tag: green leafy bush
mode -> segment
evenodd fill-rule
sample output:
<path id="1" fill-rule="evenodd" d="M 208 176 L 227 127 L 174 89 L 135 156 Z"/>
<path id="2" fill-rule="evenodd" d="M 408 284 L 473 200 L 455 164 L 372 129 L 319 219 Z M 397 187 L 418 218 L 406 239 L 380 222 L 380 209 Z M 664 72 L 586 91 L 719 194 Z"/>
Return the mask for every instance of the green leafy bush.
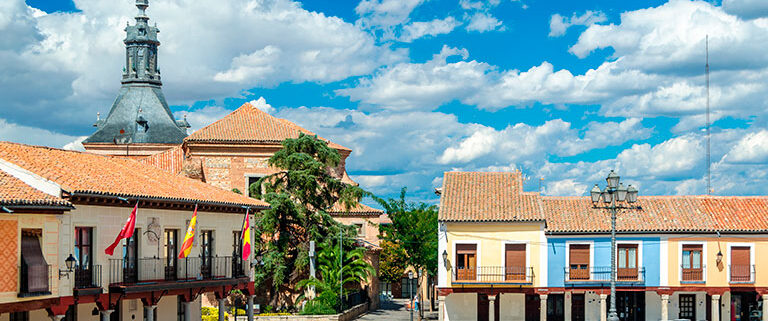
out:
<path id="1" fill-rule="evenodd" d="M 201 310 L 201 314 L 204 316 L 210 315 L 214 315 L 217 316 L 218 314 L 218 310 L 217 308 L 209 307 L 202 307 Z"/>
<path id="2" fill-rule="evenodd" d="M 323 315 L 336 314 L 336 310 L 333 307 L 329 306 L 323 301 L 312 300 L 307 303 L 304 308 L 300 313 L 302 315 Z"/>

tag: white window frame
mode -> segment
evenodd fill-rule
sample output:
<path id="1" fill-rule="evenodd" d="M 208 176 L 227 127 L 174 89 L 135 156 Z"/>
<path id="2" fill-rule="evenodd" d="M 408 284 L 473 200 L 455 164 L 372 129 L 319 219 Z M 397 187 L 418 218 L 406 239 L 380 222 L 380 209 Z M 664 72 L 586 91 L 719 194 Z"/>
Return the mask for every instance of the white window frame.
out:
<path id="1" fill-rule="evenodd" d="M 570 245 L 589 245 L 589 254 L 590 256 L 589 269 L 592 270 L 594 269 L 594 241 L 588 240 L 580 240 L 578 241 L 566 241 L 565 244 L 566 248 L 565 253 L 565 268 L 570 270 Z M 592 274 L 594 273 L 589 272 L 589 279 L 587 280 L 592 280 Z M 570 273 L 569 278 L 570 280 Z M 569 280 L 564 280 L 567 281 Z"/>
<path id="2" fill-rule="evenodd" d="M 754 243 L 740 242 L 732 242 L 734 243 L 729 242 L 727 245 L 727 266 L 726 271 L 727 273 L 728 283 L 732 283 L 731 279 L 731 275 L 730 271 L 732 254 L 731 251 L 733 247 L 750 247 L 750 267 L 753 265 L 756 265 L 755 258 L 755 247 Z M 748 283 L 755 283 L 755 275 L 750 268 L 750 280 Z"/>
<path id="3" fill-rule="evenodd" d="M 529 265 L 531 252 L 530 247 L 530 241 L 522 240 L 508 240 L 502 242 L 501 253 L 500 258 L 502 258 L 502 267 L 506 269 L 506 244 L 524 244 L 526 253 L 525 254 L 525 259 L 524 266 L 526 270 L 526 280 L 530 279 L 532 275 L 531 274 L 532 266 Z"/>
<path id="4" fill-rule="evenodd" d="M 684 283 L 682 274 L 683 256 L 683 249 L 682 251 L 684 245 L 702 245 L 702 263 L 701 263 L 703 271 L 702 276 L 702 282 L 697 282 L 685 281 L 685 283 L 706 283 L 707 277 L 707 269 L 706 265 L 707 251 L 707 242 L 703 241 L 678 241 L 678 261 L 679 265 L 678 268 L 678 272 L 679 283 Z"/>

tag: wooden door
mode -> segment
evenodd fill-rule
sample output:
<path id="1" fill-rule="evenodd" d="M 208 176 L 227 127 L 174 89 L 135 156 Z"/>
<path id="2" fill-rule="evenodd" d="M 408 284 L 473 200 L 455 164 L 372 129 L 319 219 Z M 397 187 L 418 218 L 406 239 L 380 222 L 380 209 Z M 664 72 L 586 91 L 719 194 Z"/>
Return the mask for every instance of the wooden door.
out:
<path id="1" fill-rule="evenodd" d="M 525 294 L 525 321 L 540 321 L 540 299 L 538 295 L 532 294 Z"/>
<path id="2" fill-rule="evenodd" d="M 549 294 L 547 302 L 547 321 L 564 321 L 564 294 Z"/>
<path id="3" fill-rule="evenodd" d="M 510 281 L 526 281 L 526 244 L 505 244 L 505 280 Z"/>
<path id="4" fill-rule="evenodd" d="M 457 244 L 456 247 L 457 254 L 456 255 L 456 280 L 467 281 L 472 280 L 476 280 L 477 270 L 476 257 L 477 248 L 476 244 Z"/>
<path id="5" fill-rule="evenodd" d="M 590 260 L 590 244 L 571 244 L 569 247 L 569 280 L 589 280 L 590 278 L 589 268 Z"/>
<path id="6" fill-rule="evenodd" d="M 489 299 L 487 295 L 478 293 L 477 296 L 477 320 L 480 321 L 488 321 L 489 319 Z"/>
<path id="7" fill-rule="evenodd" d="M 618 254 L 617 258 L 618 262 L 617 275 L 617 280 L 638 280 L 638 244 L 618 244 Z"/>
<path id="8" fill-rule="evenodd" d="M 696 320 L 696 300 L 694 294 L 679 294 L 679 318 L 691 320 Z"/>
<path id="9" fill-rule="evenodd" d="M 572 294 L 571 309 L 571 321 L 585 321 L 585 294 Z"/>
<path id="10" fill-rule="evenodd" d="M 749 282 L 751 279 L 751 268 L 750 247 L 731 247 L 731 282 Z"/>

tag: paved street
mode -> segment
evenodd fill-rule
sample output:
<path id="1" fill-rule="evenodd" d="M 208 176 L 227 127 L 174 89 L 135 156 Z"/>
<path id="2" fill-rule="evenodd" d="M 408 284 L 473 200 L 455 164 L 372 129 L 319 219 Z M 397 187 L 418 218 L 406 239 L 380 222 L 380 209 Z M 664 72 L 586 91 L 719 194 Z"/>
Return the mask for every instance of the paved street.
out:
<path id="1" fill-rule="evenodd" d="M 377 310 L 366 314 L 357 319 L 361 321 L 410 321 L 410 311 L 406 310 L 407 299 L 395 299 L 391 301 L 382 302 L 381 307 Z M 414 320 L 418 319 L 416 310 L 414 312 Z M 425 313 L 425 317 L 427 317 L 429 313 Z"/>

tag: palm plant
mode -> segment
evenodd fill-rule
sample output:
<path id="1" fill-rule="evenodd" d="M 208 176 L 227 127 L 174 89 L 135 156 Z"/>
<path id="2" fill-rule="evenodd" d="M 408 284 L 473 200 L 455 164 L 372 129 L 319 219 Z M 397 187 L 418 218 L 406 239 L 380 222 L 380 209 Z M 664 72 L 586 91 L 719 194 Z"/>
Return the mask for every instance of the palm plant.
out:
<path id="1" fill-rule="evenodd" d="M 308 302 L 309 305 L 318 305 L 333 309 L 340 313 L 341 310 L 341 302 L 339 302 L 340 292 L 344 295 L 349 293 L 349 289 L 343 287 L 353 284 L 358 285 L 377 273 L 370 263 L 365 261 L 365 248 L 353 245 L 350 240 L 341 253 L 337 242 L 329 240 L 319 245 L 320 249 L 317 253 L 317 270 L 319 274 L 319 278 L 315 278 L 311 277 L 301 281 L 298 284 L 299 289 L 304 289 L 309 286 L 314 287 L 317 296 Z M 306 299 L 303 294 L 298 298 L 298 302 Z"/>

